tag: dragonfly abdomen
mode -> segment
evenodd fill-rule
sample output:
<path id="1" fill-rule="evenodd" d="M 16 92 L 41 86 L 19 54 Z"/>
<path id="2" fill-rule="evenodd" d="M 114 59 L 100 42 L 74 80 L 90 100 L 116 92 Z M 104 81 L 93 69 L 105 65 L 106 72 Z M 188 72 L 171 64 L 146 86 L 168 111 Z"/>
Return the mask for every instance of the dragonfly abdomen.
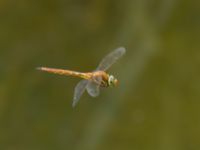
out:
<path id="1" fill-rule="evenodd" d="M 86 79 L 90 79 L 91 75 L 90 75 L 87 73 L 83 73 L 75 71 L 60 69 L 51 68 L 45 67 L 40 67 L 36 69 L 47 72 L 61 75 L 72 76 L 78 77 Z"/>

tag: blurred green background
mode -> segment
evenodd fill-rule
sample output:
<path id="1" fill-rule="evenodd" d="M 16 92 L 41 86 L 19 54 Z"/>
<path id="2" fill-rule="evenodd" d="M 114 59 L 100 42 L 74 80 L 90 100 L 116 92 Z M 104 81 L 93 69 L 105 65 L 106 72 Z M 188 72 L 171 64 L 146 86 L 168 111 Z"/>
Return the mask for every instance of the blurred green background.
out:
<path id="1" fill-rule="evenodd" d="M 75 150 L 155 150 L 200 150 L 200 0 L 126 0 L 122 1 L 106 0 L 28 0 L 20 0 L 16 1 L 10 0 L 0 0 L 0 150 L 60 150 L 64 149 Z M 107 53 L 120 46 L 126 47 L 127 54 L 108 70 L 120 80 L 120 85 L 115 88 L 102 89 L 100 96 L 94 99 L 85 93 L 75 109 L 71 107 L 74 89 L 79 79 L 40 72 L 34 69 L 39 66 L 53 67 L 81 71 L 89 71 L 94 70 L 100 61 Z"/>

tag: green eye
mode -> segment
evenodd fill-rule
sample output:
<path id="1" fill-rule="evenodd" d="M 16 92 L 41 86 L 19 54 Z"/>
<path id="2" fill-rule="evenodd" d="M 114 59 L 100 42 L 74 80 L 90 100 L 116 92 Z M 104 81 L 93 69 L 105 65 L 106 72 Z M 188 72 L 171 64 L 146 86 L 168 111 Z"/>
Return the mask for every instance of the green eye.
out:
<path id="1" fill-rule="evenodd" d="M 112 75 L 110 75 L 108 79 L 108 85 L 111 86 L 117 86 L 118 84 L 118 80 Z"/>
<path id="2" fill-rule="evenodd" d="M 114 83 L 115 78 L 114 77 L 113 75 L 110 75 L 108 80 L 108 84 L 112 86 Z"/>

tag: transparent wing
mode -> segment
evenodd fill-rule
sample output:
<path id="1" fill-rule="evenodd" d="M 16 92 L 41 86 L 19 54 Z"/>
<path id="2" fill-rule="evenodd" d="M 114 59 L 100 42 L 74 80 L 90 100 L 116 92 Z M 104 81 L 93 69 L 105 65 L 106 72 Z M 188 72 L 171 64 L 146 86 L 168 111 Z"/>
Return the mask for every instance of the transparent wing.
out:
<path id="1" fill-rule="evenodd" d="M 97 70 L 101 70 L 105 71 L 106 70 L 113 64 L 122 56 L 124 55 L 126 51 L 124 47 L 119 47 L 121 48 L 118 48 L 113 51 L 103 58 L 103 60 L 102 60 L 97 68 Z"/>
<path id="2" fill-rule="evenodd" d="M 84 92 L 89 81 L 87 80 L 82 80 L 79 82 L 78 83 L 75 88 L 73 100 L 72 106 L 75 107 L 78 102 L 80 99 L 80 98 Z"/>
<path id="3" fill-rule="evenodd" d="M 91 95 L 93 97 L 97 97 L 98 96 L 100 92 L 99 85 L 96 83 L 92 81 L 88 81 L 90 82 L 88 83 L 86 88 L 89 95 Z"/>
<path id="4" fill-rule="evenodd" d="M 91 95 L 93 97 L 97 97 L 100 93 L 100 86 L 102 78 L 101 76 L 96 76 L 94 77 L 93 78 L 93 79 L 89 81 L 86 88 L 89 95 Z"/>

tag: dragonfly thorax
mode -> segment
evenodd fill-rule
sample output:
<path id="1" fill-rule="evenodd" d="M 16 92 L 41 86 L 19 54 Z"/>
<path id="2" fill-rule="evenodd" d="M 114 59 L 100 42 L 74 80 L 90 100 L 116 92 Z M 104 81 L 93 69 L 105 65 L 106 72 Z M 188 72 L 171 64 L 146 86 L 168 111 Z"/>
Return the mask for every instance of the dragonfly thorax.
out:
<path id="1" fill-rule="evenodd" d="M 108 80 L 108 85 L 111 86 L 117 86 L 118 82 L 118 81 L 113 75 L 109 75 Z"/>

